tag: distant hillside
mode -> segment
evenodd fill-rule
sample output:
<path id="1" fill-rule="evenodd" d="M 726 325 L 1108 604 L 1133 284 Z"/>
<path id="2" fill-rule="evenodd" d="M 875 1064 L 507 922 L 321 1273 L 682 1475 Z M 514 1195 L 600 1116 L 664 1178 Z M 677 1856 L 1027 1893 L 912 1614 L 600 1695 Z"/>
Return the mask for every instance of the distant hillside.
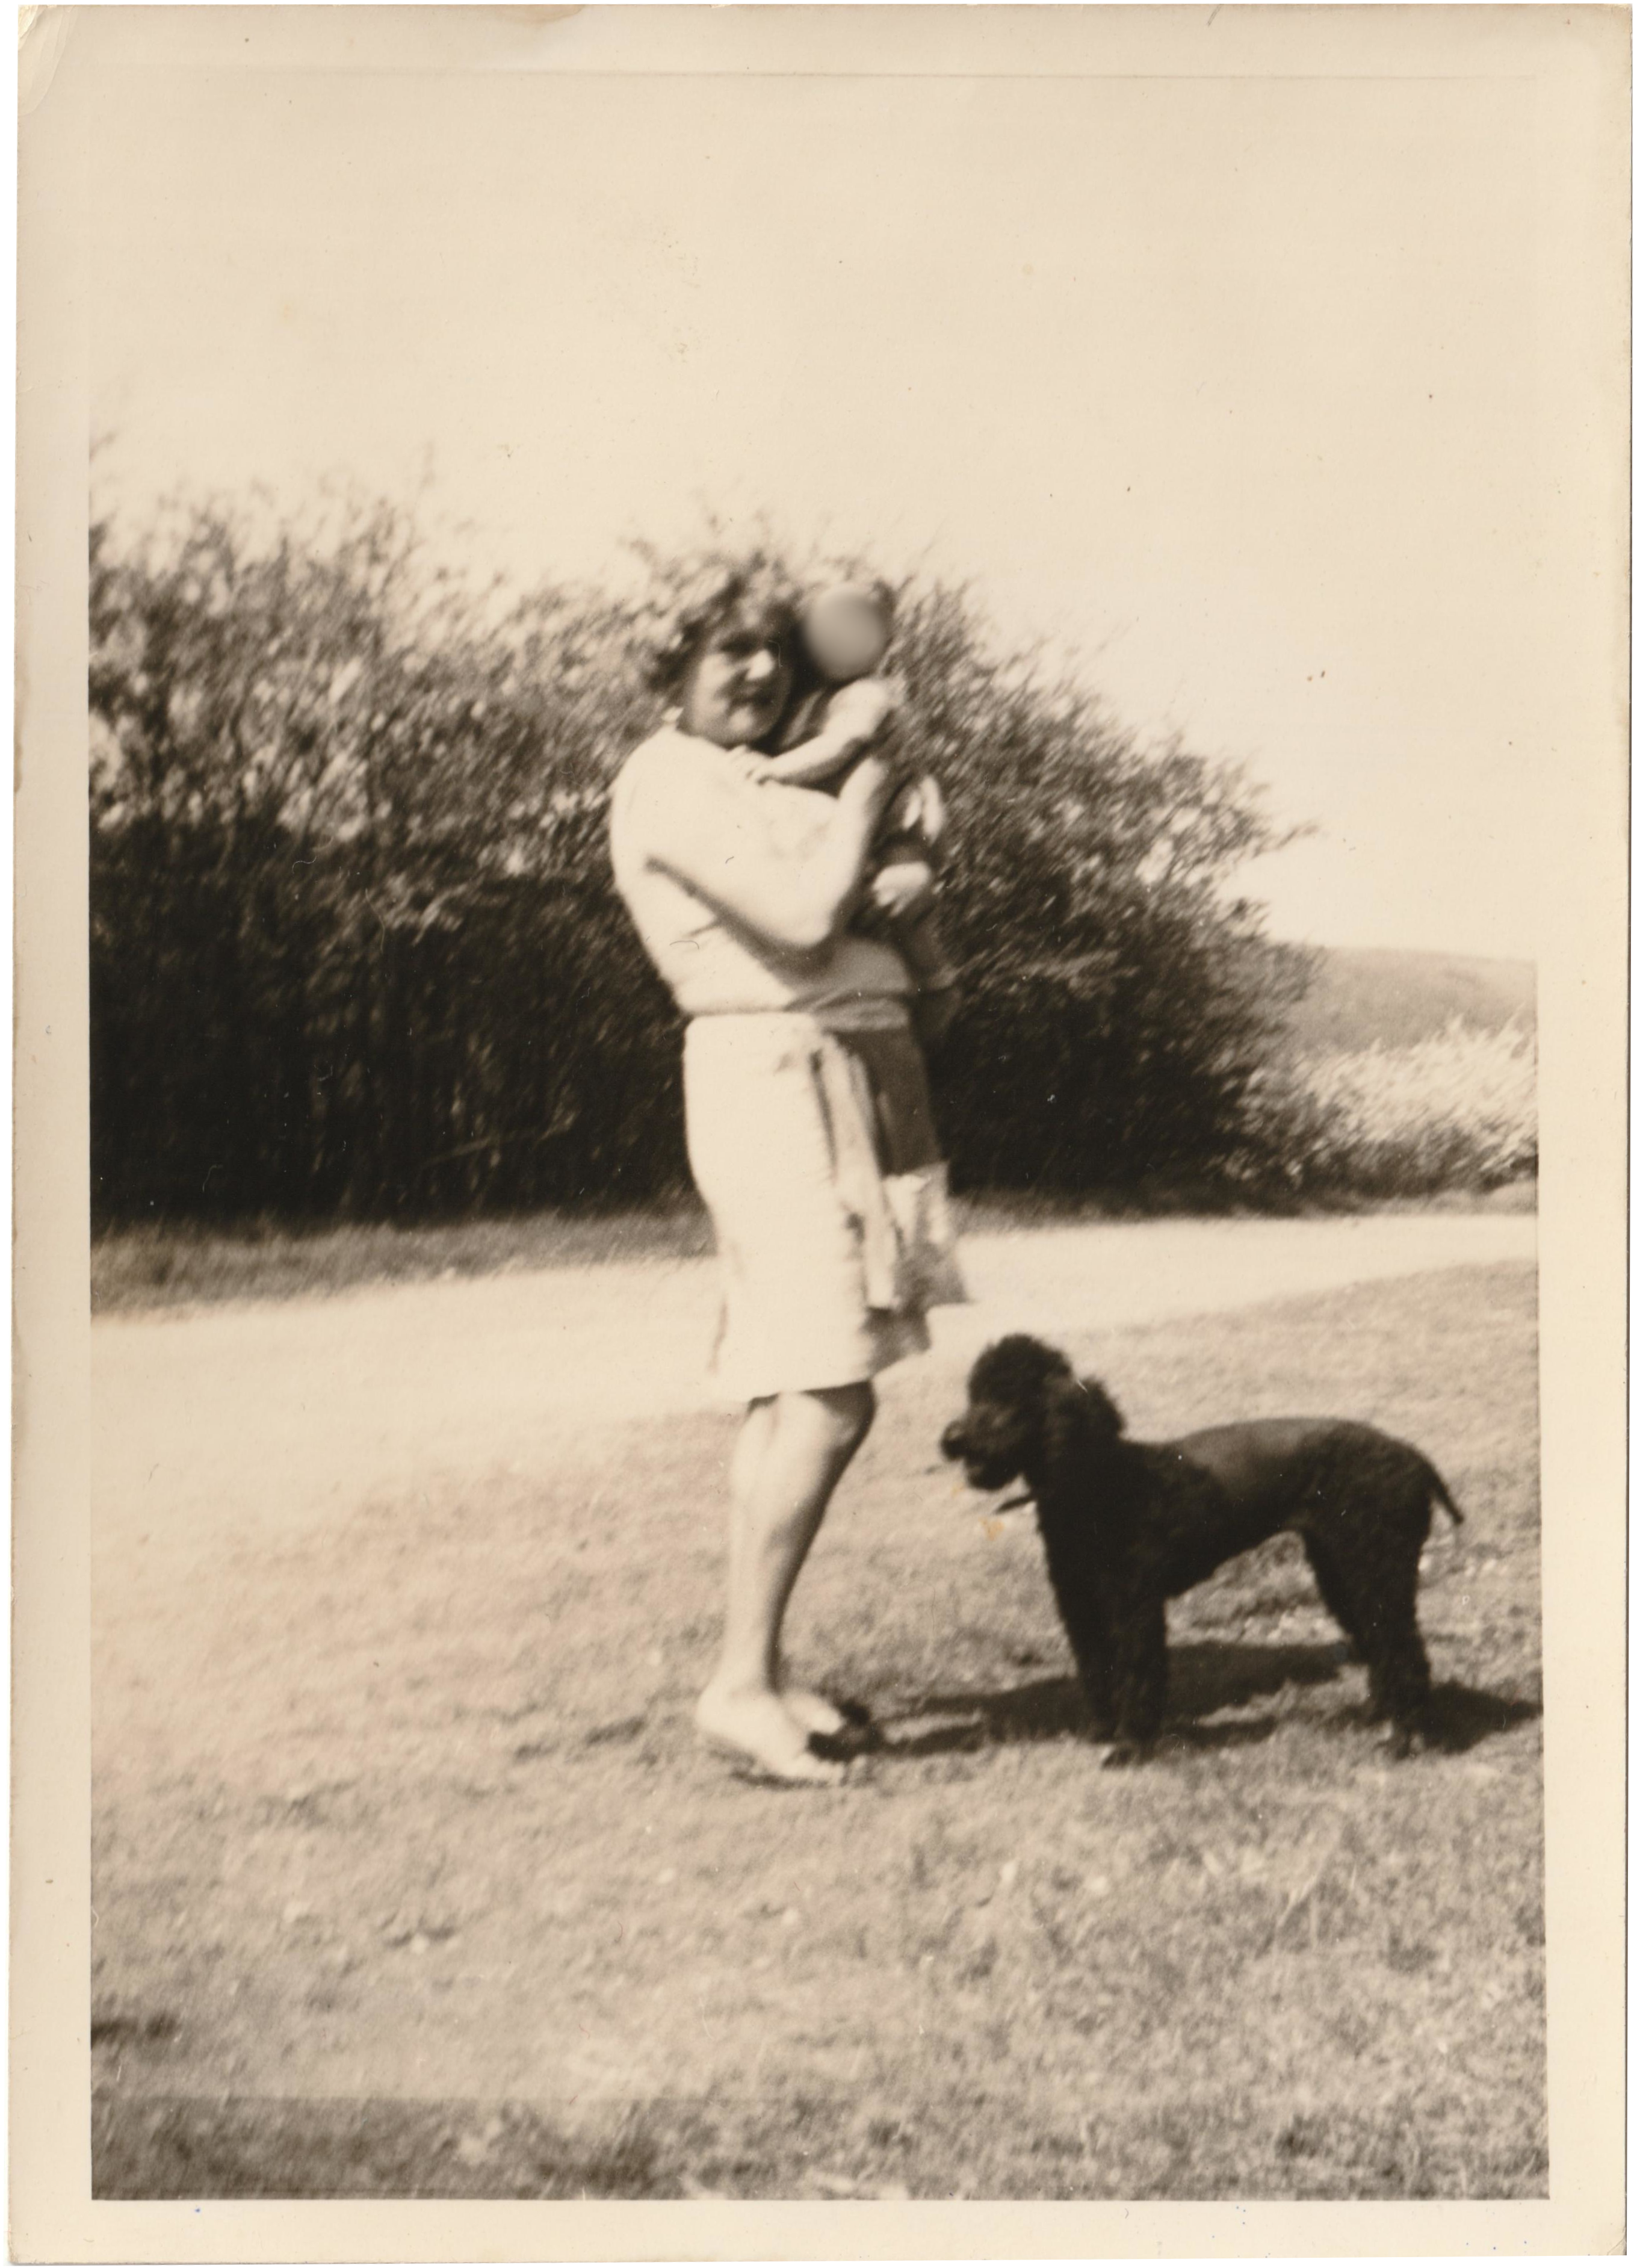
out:
<path id="1" fill-rule="evenodd" d="M 1303 1053 L 1349 1052 L 1380 1041 L 1387 1046 L 1405 1045 L 1434 1035 L 1459 1016 L 1472 1027 L 1497 1029 L 1514 1019 L 1528 1031 L 1535 1026 L 1535 972 L 1527 961 L 1404 950 L 1326 947 L 1308 992 L 1290 1017 L 1291 1035 Z"/>

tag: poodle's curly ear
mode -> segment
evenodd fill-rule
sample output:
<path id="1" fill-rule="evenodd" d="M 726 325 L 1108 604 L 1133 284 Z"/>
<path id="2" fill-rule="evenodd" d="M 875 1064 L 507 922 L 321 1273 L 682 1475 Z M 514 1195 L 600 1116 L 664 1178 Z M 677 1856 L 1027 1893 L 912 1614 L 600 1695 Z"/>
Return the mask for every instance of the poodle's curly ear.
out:
<path id="1" fill-rule="evenodd" d="M 1123 1418 L 1112 1399 L 1097 1381 L 1079 1379 L 1069 1373 L 1049 1378 L 1043 1386 L 1046 1434 L 1052 1462 L 1058 1457 L 1071 1458 L 1075 1449 L 1080 1453 L 1108 1449 L 1123 1432 Z"/>
<path id="2" fill-rule="evenodd" d="M 1077 1381 L 1083 1398 L 1086 1419 L 1093 1430 L 1111 1439 L 1120 1436 L 1124 1432 L 1124 1420 L 1122 1413 L 1109 1395 L 1097 1380 Z"/>

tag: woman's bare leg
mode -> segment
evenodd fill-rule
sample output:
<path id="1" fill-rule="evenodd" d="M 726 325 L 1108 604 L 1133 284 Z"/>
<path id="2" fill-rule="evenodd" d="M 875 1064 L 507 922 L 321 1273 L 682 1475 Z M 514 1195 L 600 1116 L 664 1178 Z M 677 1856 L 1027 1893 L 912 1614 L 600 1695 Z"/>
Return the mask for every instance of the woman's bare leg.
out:
<path id="1" fill-rule="evenodd" d="M 869 1429 L 874 1408 L 872 1387 L 862 1384 L 811 1393 L 789 1393 L 752 1406 L 733 1458 L 726 1624 L 720 1661 L 697 1705 L 697 1723 L 710 1738 L 736 1749 L 784 1778 L 818 1781 L 837 1778 L 842 1769 L 813 1755 L 806 1742 L 809 1726 L 799 1720 L 778 1693 L 781 1629 L 787 1602 L 836 1484 Z"/>
<path id="2" fill-rule="evenodd" d="M 752 1501 L 755 1496 L 761 1462 L 775 1432 L 777 1402 L 775 1397 L 751 1403 L 738 1438 L 732 1458 L 730 1483 L 732 1501 Z M 851 1729 L 843 1712 L 821 1693 L 788 1683 L 780 1653 L 774 1682 L 785 1711 L 806 1734 L 839 1735 Z"/>
<path id="3" fill-rule="evenodd" d="M 729 1468 L 729 1499 L 733 1505 L 752 1498 L 756 1488 L 760 1466 L 775 1431 L 777 1405 L 776 1396 L 750 1403 L 734 1445 Z"/>

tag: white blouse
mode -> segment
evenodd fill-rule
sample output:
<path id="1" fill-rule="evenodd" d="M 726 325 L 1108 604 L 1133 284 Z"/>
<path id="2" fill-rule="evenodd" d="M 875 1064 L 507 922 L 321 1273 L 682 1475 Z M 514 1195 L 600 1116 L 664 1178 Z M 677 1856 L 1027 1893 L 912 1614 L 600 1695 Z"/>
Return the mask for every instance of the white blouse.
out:
<path id="1" fill-rule="evenodd" d="M 894 1026 L 904 1022 L 914 983 L 901 956 L 887 943 L 846 932 L 816 954 L 799 954 L 769 944 L 715 909 L 676 876 L 652 863 L 678 829 L 666 827 L 666 814 L 684 806 L 693 828 L 703 806 L 712 828 L 741 844 L 732 856 L 795 865 L 835 816 L 835 798 L 791 784 L 754 782 L 730 751 L 667 725 L 631 754 L 615 782 L 609 810 L 615 880 L 652 961 L 687 1016 L 794 1011 L 810 1013 L 832 1030 Z"/>

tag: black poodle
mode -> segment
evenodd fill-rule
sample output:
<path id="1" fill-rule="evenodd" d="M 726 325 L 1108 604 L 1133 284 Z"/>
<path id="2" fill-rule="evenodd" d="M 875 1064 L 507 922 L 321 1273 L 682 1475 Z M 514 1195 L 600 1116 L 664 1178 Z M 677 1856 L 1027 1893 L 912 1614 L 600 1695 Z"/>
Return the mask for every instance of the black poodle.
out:
<path id="1" fill-rule="evenodd" d="M 1132 1762 L 1149 1749 L 1162 1719 L 1167 1679 L 1165 1602 L 1199 1583 L 1227 1559 L 1286 1529 L 1299 1535 L 1322 1597 L 1366 1666 L 1374 1715 L 1392 1721 L 1394 1753 L 1405 1755 L 1425 1729 L 1431 1677 L 1416 1616 L 1418 1560 L 1438 1501 L 1457 1522 L 1463 1518 L 1436 1468 L 1415 1448 L 1366 1425 L 1339 1419 L 1275 1419 L 1218 1426 L 1161 1445 L 1126 1440 L 1121 1414 L 1100 1384 L 1077 1377 L 1063 1354 L 1027 1336 L 1010 1336 L 984 1351 L 970 1372 L 966 1412 L 946 1430 L 941 1447 L 977 1488 L 994 1491 L 1021 1476 L 1035 1506 L 1051 1583 L 1075 1655 L 1096 1738 L 1114 1742 L 1107 1764 Z"/>

